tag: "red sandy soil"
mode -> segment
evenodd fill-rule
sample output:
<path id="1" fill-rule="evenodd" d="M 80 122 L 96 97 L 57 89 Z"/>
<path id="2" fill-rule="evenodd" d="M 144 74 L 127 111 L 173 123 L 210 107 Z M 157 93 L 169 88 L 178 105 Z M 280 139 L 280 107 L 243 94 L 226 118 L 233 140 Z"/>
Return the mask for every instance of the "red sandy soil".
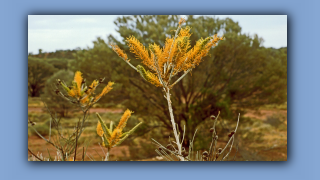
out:
<path id="1" fill-rule="evenodd" d="M 42 152 L 44 157 L 48 157 L 48 149 L 52 157 L 56 156 L 56 151 L 54 147 L 47 143 L 42 139 L 37 136 L 30 136 L 28 139 L 28 146 L 33 153 L 37 154 L 38 152 Z M 271 161 L 275 159 L 280 159 L 286 161 L 287 159 L 287 145 L 286 145 L 262 149 L 261 147 L 255 154 L 261 157 L 264 157 L 264 160 Z M 274 110 L 261 110 L 257 111 L 253 110 L 248 110 L 244 117 L 248 117 L 262 120 L 266 120 L 268 116 L 278 115 L 282 115 L 287 117 L 287 110 L 278 110 L 272 109 Z M 87 156 L 85 157 L 85 161 L 92 161 L 88 156 L 93 157 L 96 161 L 100 161 L 105 156 L 106 148 L 101 149 L 100 145 L 90 145 L 87 150 Z M 110 160 L 121 160 L 122 158 L 126 158 L 130 157 L 129 146 L 121 146 L 113 148 L 110 152 Z M 120 109 L 96 108 L 92 108 L 89 112 L 96 112 L 103 113 L 107 112 L 116 113 L 120 113 L 124 111 Z M 28 112 L 40 112 L 38 113 L 44 112 L 43 108 L 35 107 L 28 107 Z M 164 160 L 158 157 L 153 158 L 140 160 L 143 161 L 162 161 Z M 76 160 L 82 160 L 82 147 L 80 147 L 78 153 Z M 235 151 L 230 152 L 230 161 L 234 157 Z M 241 160 L 241 156 L 238 151 L 236 158 L 237 160 Z M 32 155 L 28 152 L 28 159 Z M 285 135 L 286 137 L 286 133 L 284 131 Z M 287 120 L 284 122 L 287 123 Z"/>
<path id="2" fill-rule="evenodd" d="M 101 108 L 92 108 L 88 111 L 91 113 L 97 112 L 100 113 L 121 113 L 124 111 L 121 109 L 117 109 Z M 28 112 L 36 112 L 38 113 L 45 112 L 43 108 L 39 107 L 28 107 Z"/>
<path id="3" fill-rule="evenodd" d="M 30 136 L 28 139 L 28 147 L 33 153 L 37 154 L 38 152 L 42 152 L 43 157 L 49 157 L 48 152 L 49 151 L 50 152 L 50 156 L 54 158 L 57 154 L 55 148 L 51 145 L 47 143 L 42 139 L 37 136 Z M 95 161 L 101 161 L 103 156 L 104 157 L 106 156 L 103 154 L 107 152 L 106 148 L 102 147 L 102 148 L 98 145 L 92 145 L 87 148 L 86 154 L 89 155 L 85 157 L 85 161 L 91 161 L 90 157 L 95 159 Z M 115 160 L 118 158 L 129 157 L 130 155 L 129 149 L 128 146 L 120 146 L 118 147 L 113 148 L 110 152 L 110 158 L 111 160 Z M 77 152 L 77 159 L 75 159 L 81 161 L 83 155 L 82 151 L 82 147 L 80 147 Z M 31 154 L 28 150 L 28 158 L 31 157 Z M 74 156 L 73 154 L 72 157 Z"/>
<path id="4" fill-rule="evenodd" d="M 245 110 L 248 112 L 243 116 L 246 117 L 253 118 L 257 119 L 264 120 L 269 116 L 276 115 L 280 115 L 278 114 L 285 116 L 287 116 L 287 110 L 279 110 L 273 109 L 271 110 L 261 110 L 257 111 L 253 110 Z"/>

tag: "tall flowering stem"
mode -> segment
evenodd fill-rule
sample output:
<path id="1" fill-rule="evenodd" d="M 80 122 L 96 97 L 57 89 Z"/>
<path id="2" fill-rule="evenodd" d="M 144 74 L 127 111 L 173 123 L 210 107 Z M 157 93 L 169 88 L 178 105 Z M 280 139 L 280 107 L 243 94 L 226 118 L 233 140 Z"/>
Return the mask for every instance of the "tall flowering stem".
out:
<path id="1" fill-rule="evenodd" d="M 191 34 L 190 32 L 191 28 L 189 27 L 182 28 L 182 25 L 187 21 L 182 17 L 180 20 L 174 36 L 166 39 L 165 44 L 162 48 L 158 45 L 156 43 L 149 45 L 148 49 L 133 36 L 127 38 L 127 43 L 131 52 L 134 53 L 136 58 L 142 60 L 142 64 L 150 70 L 147 70 L 141 65 L 134 67 L 130 62 L 127 55 L 115 44 L 110 44 L 112 48 L 118 55 L 121 58 L 140 74 L 143 79 L 156 86 L 163 88 L 164 93 L 167 101 L 173 130 L 180 160 L 182 161 L 185 159 L 182 155 L 182 142 L 181 142 L 174 118 L 171 100 L 170 97 L 170 91 L 173 87 L 176 84 L 181 80 L 194 68 L 199 65 L 203 58 L 208 55 L 209 51 L 212 47 L 216 46 L 219 41 L 225 39 L 222 37 L 218 37 L 216 34 L 204 39 L 202 38 L 197 41 L 195 46 L 191 48 L 190 39 Z M 184 73 L 175 82 L 171 82 L 172 78 L 184 70 Z"/>
<path id="2" fill-rule="evenodd" d="M 89 109 L 111 90 L 114 83 L 112 82 L 108 82 L 107 86 L 105 86 L 101 93 L 100 93 L 96 95 L 96 90 L 99 85 L 104 82 L 104 78 L 100 78 L 100 80 L 94 80 L 88 87 L 86 84 L 86 80 L 82 77 L 82 73 L 78 70 L 75 74 L 74 79 L 71 86 L 67 86 L 67 84 L 59 79 L 57 79 L 56 94 L 62 97 L 68 101 L 79 106 L 83 113 L 82 121 L 78 123 L 75 134 L 76 134 L 75 141 L 75 145 L 72 150 L 74 149 L 75 153 L 74 157 L 74 161 L 76 160 L 76 156 L 78 140 L 80 137 L 84 129 L 84 125 L 88 115 Z M 63 89 L 62 91 L 59 89 Z"/>

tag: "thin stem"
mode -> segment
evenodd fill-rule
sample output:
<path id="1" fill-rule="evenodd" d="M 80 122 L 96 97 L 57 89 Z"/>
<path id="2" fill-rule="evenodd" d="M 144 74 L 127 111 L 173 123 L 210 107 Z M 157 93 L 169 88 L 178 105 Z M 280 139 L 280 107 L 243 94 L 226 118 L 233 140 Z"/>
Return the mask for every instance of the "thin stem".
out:
<path id="1" fill-rule="evenodd" d="M 28 148 L 28 151 L 35 157 L 41 161 L 44 161 L 41 159 L 36 155 Z"/>
<path id="2" fill-rule="evenodd" d="M 84 146 L 83 148 L 82 161 L 84 161 L 84 157 L 85 153 L 84 150 Z"/>
<path id="3" fill-rule="evenodd" d="M 60 148 L 50 141 L 49 141 L 38 132 L 34 127 L 30 126 L 40 137 L 48 143 L 54 146 L 56 149 L 61 150 Z"/>
<path id="4" fill-rule="evenodd" d="M 178 158 L 183 158 L 183 156 L 181 154 L 177 153 L 175 152 L 177 151 L 172 151 L 168 149 L 158 142 L 152 138 L 151 138 L 156 144 L 157 145 L 163 149 L 171 153 L 177 157 Z M 186 157 L 184 157 L 184 160 L 191 161 L 191 160 Z M 157 149 L 156 150 L 157 152 Z"/>
<path id="5" fill-rule="evenodd" d="M 185 77 L 183 76 L 185 76 L 193 69 L 188 69 L 182 76 L 169 86 L 172 87 L 177 83 L 183 78 Z"/>
<path id="6" fill-rule="evenodd" d="M 50 121 L 49 132 L 49 142 L 51 139 L 51 125 L 52 117 L 50 117 Z"/>
<path id="7" fill-rule="evenodd" d="M 116 54 L 122 59 L 129 65 L 134 69 L 137 71 L 137 68 L 132 65 L 129 61 L 129 59 L 127 59 L 127 60 L 123 58 L 121 56 L 120 57 L 118 53 Z"/>
<path id="8" fill-rule="evenodd" d="M 132 65 L 129 61 L 123 60 L 134 69 L 137 71 L 137 68 Z"/>
<path id="9" fill-rule="evenodd" d="M 222 150 L 220 154 L 222 154 L 230 143 L 231 141 L 232 139 L 233 141 L 232 142 L 231 149 L 233 144 L 233 143 L 235 134 L 237 130 L 239 124 L 240 114 L 239 112 L 239 114 L 237 124 L 233 135 L 232 136 L 229 140 L 227 144 L 223 150 Z"/>
<path id="10" fill-rule="evenodd" d="M 109 161 L 109 157 L 110 151 L 111 148 L 107 148 L 107 152 L 106 156 L 105 161 Z"/>
<path id="11" fill-rule="evenodd" d="M 213 155 L 214 155 L 216 146 L 216 139 L 217 141 L 216 137 L 216 133 L 217 135 L 215 128 L 217 120 L 220 114 L 220 111 L 219 111 L 217 116 L 214 121 L 213 129 L 212 140 L 209 151 L 209 159 L 211 156 L 213 143 L 215 143 Z"/>
<path id="12" fill-rule="evenodd" d="M 168 103 L 168 107 L 171 119 L 172 126 L 174 134 L 176 141 L 176 143 L 178 147 L 178 152 L 181 156 L 182 149 L 179 138 L 178 133 L 176 128 L 176 124 L 174 120 L 173 110 L 172 107 L 170 97 L 170 91 L 168 87 L 166 94 L 166 98 Z M 179 160 L 184 161 L 184 158 L 182 157 L 179 158 L 181 159 Z"/>
<path id="13" fill-rule="evenodd" d="M 75 144 L 76 142 L 75 147 L 74 162 L 76 159 L 77 151 L 78 139 L 77 137 L 76 140 Z M 76 134 L 78 134 L 79 126 L 79 121 L 77 124 L 77 130 Z"/>
<path id="14" fill-rule="evenodd" d="M 85 121 L 87 117 L 87 115 L 88 109 L 82 112 L 85 114 L 83 114 L 83 118 L 81 124 L 79 135 L 77 132 L 77 140 L 79 138 L 82 133 L 83 129 L 83 126 Z"/>

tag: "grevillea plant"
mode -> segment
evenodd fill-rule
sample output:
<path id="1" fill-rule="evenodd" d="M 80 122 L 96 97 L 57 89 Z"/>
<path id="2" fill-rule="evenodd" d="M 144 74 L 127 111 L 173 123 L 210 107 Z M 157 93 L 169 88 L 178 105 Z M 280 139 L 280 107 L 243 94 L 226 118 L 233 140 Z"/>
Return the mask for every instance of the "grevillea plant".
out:
<path id="1" fill-rule="evenodd" d="M 106 148 L 107 148 L 107 153 L 105 159 L 105 161 L 109 161 L 109 156 L 111 148 L 118 146 L 130 135 L 135 131 L 142 122 L 141 122 L 134 127 L 129 131 L 127 132 L 123 132 L 128 120 L 133 112 L 131 112 L 128 108 L 124 113 L 119 122 L 117 126 L 113 129 L 113 123 L 111 120 L 109 128 L 108 127 L 104 122 L 99 114 L 97 112 L 96 114 L 99 120 L 97 126 L 96 130 L 98 135 L 102 138 L 102 146 Z"/>
<path id="2" fill-rule="evenodd" d="M 59 155 L 58 159 L 65 161 L 72 159 L 76 161 L 78 140 L 82 133 L 85 127 L 84 126 L 86 120 L 87 120 L 89 109 L 96 103 L 106 94 L 111 90 L 114 83 L 110 82 L 105 86 L 101 93 L 95 93 L 97 88 L 104 80 L 104 78 L 100 78 L 100 80 L 94 80 L 89 87 L 86 84 L 86 80 L 82 76 L 81 72 L 77 71 L 75 74 L 74 79 L 71 85 L 69 87 L 66 83 L 59 79 L 57 79 L 57 83 L 55 91 L 57 95 L 61 96 L 66 100 L 76 105 L 81 108 L 82 114 L 82 119 L 79 119 L 79 121 L 74 129 L 74 132 L 70 135 L 66 135 L 61 132 L 60 123 L 60 119 L 57 118 L 54 113 L 50 112 L 48 108 L 47 109 L 51 116 L 50 122 L 49 133 L 49 139 L 44 137 L 33 127 L 34 123 L 30 121 L 28 122 L 32 125 L 30 127 L 43 139 L 50 144 L 56 148 Z M 51 137 L 51 123 L 56 127 L 58 134 L 58 140 L 53 141 Z M 84 160 L 84 150 L 82 159 Z M 73 152 L 74 154 L 73 158 L 71 158 Z M 30 153 L 34 154 L 28 149 Z"/>
<path id="3" fill-rule="evenodd" d="M 171 151 L 158 143 L 158 146 L 162 149 L 168 150 L 182 161 L 191 159 L 186 157 L 185 149 L 182 146 L 185 131 L 181 141 L 180 133 L 174 119 L 173 110 L 170 95 L 170 91 L 176 83 L 183 79 L 190 71 L 201 63 L 203 57 L 207 56 L 211 48 L 217 45 L 220 40 L 224 40 L 223 36 L 219 38 L 216 34 L 212 36 L 199 39 L 191 49 L 190 40 L 191 33 L 190 32 L 191 28 L 189 27 L 182 28 L 182 24 L 186 22 L 186 19 L 181 18 L 178 26 L 173 37 L 168 37 L 165 42 L 165 46 L 161 47 L 155 43 L 149 45 L 148 49 L 133 36 L 128 37 L 126 40 L 128 46 L 131 52 L 134 53 L 137 59 L 141 59 L 144 66 L 140 65 L 136 67 L 131 64 L 126 53 L 115 44 L 110 44 L 112 48 L 117 54 L 122 59 L 135 70 L 139 73 L 143 79 L 158 87 L 163 89 L 165 99 L 167 100 L 173 132 L 175 138 L 174 145 L 171 144 L 174 151 Z M 184 73 L 173 82 L 172 78 L 184 70 Z M 164 151 L 161 155 L 167 155 Z M 145 67 L 148 68 L 146 71 Z"/>

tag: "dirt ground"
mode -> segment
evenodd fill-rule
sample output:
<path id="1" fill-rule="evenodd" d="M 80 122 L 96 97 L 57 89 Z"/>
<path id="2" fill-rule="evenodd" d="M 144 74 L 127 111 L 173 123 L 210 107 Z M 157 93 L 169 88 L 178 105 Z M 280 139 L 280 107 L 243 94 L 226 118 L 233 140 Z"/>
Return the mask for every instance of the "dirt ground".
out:
<path id="1" fill-rule="evenodd" d="M 88 111 L 91 113 L 96 113 L 94 112 L 103 113 L 121 113 L 124 111 L 121 109 L 116 109 L 100 108 L 92 108 Z M 37 113 L 42 113 L 47 112 L 43 109 L 45 108 L 37 107 L 28 107 L 28 112 L 32 113 L 36 112 Z"/>
<path id="2" fill-rule="evenodd" d="M 263 120 L 265 120 L 268 116 L 279 115 L 287 116 L 287 110 L 279 110 L 275 109 L 269 110 L 262 110 L 264 109 L 257 111 L 251 110 L 247 110 L 247 113 L 243 116 L 246 117 L 253 118 Z"/>
<path id="3" fill-rule="evenodd" d="M 258 161 L 272 161 L 276 160 L 287 161 L 287 131 L 273 131 L 268 133 L 263 136 L 263 143 L 258 144 L 254 144 L 255 151 L 250 151 L 250 146 L 248 146 L 240 143 L 238 151 L 235 158 L 239 161 L 248 159 Z M 36 153 L 41 152 L 44 157 L 49 157 L 50 152 L 51 157 L 55 157 L 57 153 L 55 149 L 49 144 L 37 136 L 30 136 L 28 139 L 28 147 L 32 152 Z M 266 121 L 268 117 L 276 115 L 285 117 L 285 124 L 287 124 L 287 110 L 271 109 L 273 110 L 258 110 L 260 111 L 248 110 L 247 113 L 242 117 L 247 117 L 257 119 L 262 121 Z M 104 147 L 103 149 L 98 145 L 92 145 L 88 147 L 86 154 L 85 161 L 90 161 L 93 159 L 96 161 L 100 161 L 105 156 L 106 150 Z M 110 159 L 120 161 L 125 158 L 127 161 L 129 156 L 130 158 L 129 146 L 120 146 L 113 148 L 110 152 Z M 119 113 L 124 112 L 120 109 L 93 108 L 89 112 L 110 113 Z M 43 108 L 37 107 L 29 107 L 27 112 L 33 112 L 40 113 L 44 112 Z M 152 158 L 139 160 L 142 161 L 163 161 L 164 159 L 158 156 Z M 80 147 L 78 153 L 76 160 L 82 160 L 82 147 Z M 236 152 L 235 148 L 230 154 L 230 160 L 232 160 Z M 28 158 L 32 157 L 31 156 L 30 152 L 28 152 Z M 225 144 L 221 143 L 218 145 L 221 147 Z M 251 148 L 253 147 L 251 144 Z"/>
<path id="4" fill-rule="evenodd" d="M 57 154 L 57 152 L 53 146 L 48 143 L 47 143 L 42 139 L 37 136 L 32 136 L 28 138 L 28 146 L 33 153 L 35 153 L 42 152 L 43 157 L 49 157 L 50 152 L 50 156 L 54 158 Z M 103 156 L 104 157 L 105 157 L 106 149 L 107 148 L 101 147 L 98 145 L 91 145 L 87 150 L 86 152 L 87 156 L 85 157 L 85 161 L 90 161 L 93 159 L 96 161 L 101 161 Z M 128 146 L 121 146 L 113 148 L 110 152 L 110 159 L 114 159 L 114 157 L 120 158 L 125 157 L 130 157 L 130 154 Z M 81 160 L 83 155 L 81 146 L 78 151 L 78 154 L 76 160 Z M 28 158 L 31 157 L 31 153 L 29 151 L 28 154 Z"/>

